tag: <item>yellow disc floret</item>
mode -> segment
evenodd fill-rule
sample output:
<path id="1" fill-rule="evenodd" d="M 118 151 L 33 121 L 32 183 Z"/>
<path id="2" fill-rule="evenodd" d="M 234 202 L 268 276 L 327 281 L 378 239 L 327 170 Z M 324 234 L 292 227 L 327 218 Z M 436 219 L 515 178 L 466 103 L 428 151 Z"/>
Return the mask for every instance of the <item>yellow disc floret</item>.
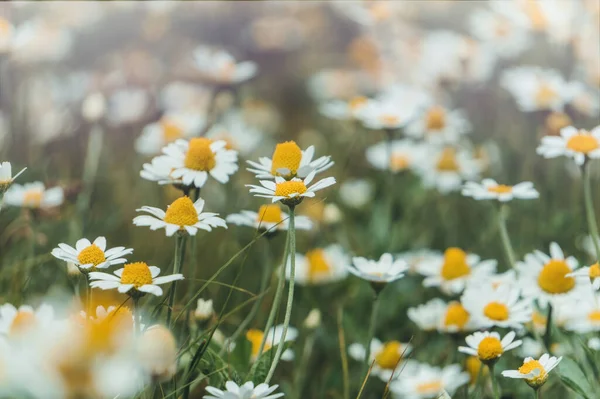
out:
<path id="1" fill-rule="evenodd" d="M 10 326 L 8 334 L 10 336 L 17 336 L 29 330 L 34 327 L 37 322 L 34 312 L 19 310 L 15 316 Z"/>
<path id="2" fill-rule="evenodd" d="M 407 169 L 410 165 L 410 159 L 404 155 L 399 153 L 394 153 L 396 154 L 392 154 L 389 166 L 391 170 L 395 172 Z"/>
<path id="3" fill-rule="evenodd" d="M 488 362 L 501 356 L 503 352 L 501 341 L 497 338 L 489 336 L 482 339 L 478 346 L 478 351 L 477 349 L 478 357 L 484 362 Z"/>
<path id="4" fill-rule="evenodd" d="M 376 364 L 380 367 L 384 369 L 390 369 L 392 370 L 396 368 L 402 356 L 402 346 L 400 342 L 393 340 L 385 343 L 383 347 L 375 356 Z"/>
<path id="5" fill-rule="evenodd" d="M 184 161 L 184 165 L 186 168 L 198 171 L 205 171 L 207 172 L 211 170 L 215 167 L 216 163 L 215 155 L 210 146 L 213 142 L 207 138 L 194 138 L 189 141 L 189 146 Z"/>
<path id="6" fill-rule="evenodd" d="M 198 221 L 198 213 L 193 203 L 189 197 L 185 196 L 176 200 L 167 208 L 164 221 L 168 223 L 180 226 L 194 226 Z"/>
<path id="7" fill-rule="evenodd" d="M 428 110 L 425 117 L 426 121 L 426 129 L 429 131 L 437 131 L 441 130 L 445 127 L 446 123 L 446 112 L 444 108 L 440 106 L 434 106 Z"/>
<path id="8" fill-rule="evenodd" d="M 293 141 L 288 141 L 286 142 L 277 144 L 272 159 L 271 174 L 277 176 L 282 175 L 277 171 L 281 169 L 287 169 L 289 172 L 283 177 L 291 177 L 296 175 L 298 169 L 299 169 L 302 158 L 302 152 L 299 146 Z"/>
<path id="9" fill-rule="evenodd" d="M 452 247 L 447 249 L 444 254 L 444 262 L 441 269 L 441 275 L 444 280 L 451 280 L 471 274 L 470 273 L 470 268 L 467 262 L 467 254 L 463 250 L 459 248 Z"/>
<path id="10" fill-rule="evenodd" d="M 246 336 L 247 340 L 251 342 L 251 354 L 252 358 L 256 358 L 258 356 L 260 348 L 264 335 L 263 331 L 256 329 L 251 329 L 247 331 Z M 263 351 L 269 350 L 271 347 L 266 341 Z"/>
<path id="11" fill-rule="evenodd" d="M 459 165 L 456 156 L 456 150 L 452 148 L 444 148 L 437 162 L 436 167 L 438 171 L 445 172 L 455 172 L 459 170 Z"/>
<path id="12" fill-rule="evenodd" d="M 180 125 L 176 123 L 171 120 L 163 118 L 160 122 L 160 125 L 162 129 L 163 140 L 168 143 L 175 141 L 175 140 L 183 137 L 183 131 Z"/>
<path id="13" fill-rule="evenodd" d="M 575 278 L 565 276 L 572 271 L 564 260 L 552 259 L 543 268 L 538 277 L 538 284 L 546 293 L 555 294 L 562 294 L 571 291 L 575 285 Z"/>
<path id="14" fill-rule="evenodd" d="M 512 192 L 513 187 L 508 185 L 495 185 L 497 186 L 488 187 L 487 191 L 498 194 L 503 194 Z"/>
<path id="15" fill-rule="evenodd" d="M 444 319 L 444 324 L 446 327 L 455 326 L 461 331 L 465 326 L 469 320 L 470 316 L 464 307 L 458 302 L 452 302 L 448 305 Z"/>
<path id="16" fill-rule="evenodd" d="M 434 381 L 417 384 L 416 388 L 415 389 L 418 393 L 424 395 L 424 397 L 429 397 L 432 395 L 438 394 L 443 388 L 443 384 L 441 380 L 436 380 Z"/>
<path id="17" fill-rule="evenodd" d="M 596 264 L 591 265 L 589 271 L 589 275 L 590 279 L 595 279 L 600 277 L 600 264 L 598 263 L 594 263 Z"/>
<path id="18" fill-rule="evenodd" d="M 308 265 L 308 277 L 310 281 L 318 281 L 320 277 L 328 275 L 331 269 L 326 257 L 325 251 L 322 249 L 315 249 L 308 251 L 305 255 Z"/>
<path id="19" fill-rule="evenodd" d="M 26 192 L 25 191 L 23 198 L 23 205 L 25 206 L 37 208 L 40 207 L 43 199 L 43 192 L 39 190 L 30 190 Z"/>
<path id="20" fill-rule="evenodd" d="M 539 88 L 535 96 L 535 100 L 536 104 L 540 107 L 548 107 L 558 98 L 558 94 L 556 90 L 547 84 L 546 83 L 542 83 Z"/>
<path id="21" fill-rule="evenodd" d="M 297 180 L 290 180 L 292 181 L 287 181 L 276 184 L 275 195 L 287 198 L 290 198 L 294 194 L 302 194 L 308 190 L 303 181 Z"/>
<path id="22" fill-rule="evenodd" d="M 596 324 L 600 323 L 600 310 L 594 310 L 588 314 L 588 320 L 593 323 Z"/>
<path id="23" fill-rule="evenodd" d="M 566 144 L 566 147 L 571 150 L 580 153 L 587 154 L 600 148 L 600 144 L 597 139 L 593 136 L 589 134 L 576 134 L 569 138 Z"/>
<path id="24" fill-rule="evenodd" d="M 282 212 L 280 206 L 276 204 L 270 204 L 266 205 L 262 205 L 259 209 L 257 216 L 257 223 L 271 223 L 276 224 L 282 222 Z"/>
<path id="25" fill-rule="evenodd" d="M 483 312 L 485 316 L 492 320 L 499 321 L 504 321 L 508 319 L 509 315 L 509 309 L 505 304 L 497 302 L 491 302 L 484 307 Z"/>
<path id="26" fill-rule="evenodd" d="M 153 283 L 151 272 L 148 266 L 145 262 L 136 262 L 134 263 L 126 264 L 121 275 L 121 284 L 133 284 L 135 288 L 145 285 L 149 285 Z"/>
<path id="27" fill-rule="evenodd" d="M 83 265 L 92 264 L 94 267 L 106 261 L 105 254 L 97 245 L 93 244 L 84 249 L 80 252 L 77 258 L 79 262 Z"/>
<path id="28" fill-rule="evenodd" d="M 529 374 L 535 370 L 539 370 L 539 374 L 536 376 L 526 380 L 527 383 L 532 386 L 537 387 L 541 386 L 545 382 L 547 378 L 547 374 L 542 364 L 537 360 L 530 360 L 522 365 L 518 370 L 520 374 Z"/>

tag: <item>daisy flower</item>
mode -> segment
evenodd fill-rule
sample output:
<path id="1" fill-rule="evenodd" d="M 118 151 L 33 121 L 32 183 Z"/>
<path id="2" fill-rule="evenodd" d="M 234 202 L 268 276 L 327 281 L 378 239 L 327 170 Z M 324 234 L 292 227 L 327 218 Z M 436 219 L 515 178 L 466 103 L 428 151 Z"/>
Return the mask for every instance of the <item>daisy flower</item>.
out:
<path id="1" fill-rule="evenodd" d="M 582 279 L 587 280 L 591 282 L 594 290 L 598 291 L 600 288 L 600 265 L 598 262 L 590 266 L 580 268 L 573 272 L 566 275 L 568 277 L 573 277 Z"/>
<path id="2" fill-rule="evenodd" d="M 375 338 L 370 343 L 370 355 L 369 364 L 373 363 L 371 374 L 378 377 L 387 382 L 393 375 L 396 376 L 407 371 L 405 367 L 411 367 L 409 361 L 400 362 L 411 352 L 412 348 L 408 343 L 402 343 L 396 340 L 383 342 Z M 365 346 L 359 343 L 353 343 L 348 348 L 348 354 L 355 360 L 365 362 L 366 350 Z"/>
<path id="3" fill-rule="evenodd" d="M 417 399 L 431 399 L 438 398 L 443 391 L 445 391 L 452 396 L 458 388 L 469 382 L 469 373 L 462 371 L 461 365 L 455 364 L 449 365 L 442 368 L 438 367 L 433 367 L 426 364 L 420 364 L 417 368 L 414 373 L 408 374 L 401 373 L 398 378 L 390 383 L 390 389 L 396 398 Z"/>
<path id="4" fill-rule="evenodd" d="M 409 308 L 407 312 L 408 318 L 416 324 L 418 328 L 424 331 L 433 331 L 437 329 L 444 317 L 448 305 L 440 298 L 434 298 L 424 304 Z M 465 310 L 465 324 L 469 317 L 468 313 Z M 460 323 L 462 327 L 464 323 Z"/>
<path id="5" fill-rule="evenodd" d="M 569 100 L 571 91 L 569 83 L 562 77 L 558 71 L 551 69 L 545 69 L 537 67 L 525 66 L 509 69 L 503 72 L 500 83 L 503 88 L 510 92 L 515 99 L 520 109 L 525 112 L 529 112 L 541 110 L 552 110 L 559 111 L 563 109 L 565 105 Z"/>
<path id="6" fill-rule="evenodd" d="M 376 130 L 393 130 L 401 128 L 405 126 L 414 118 L 418 108 L 412 103 L 407 103 L 408 98 L 405 94 L 399 95 L 395 93 L 391 94 L 386 93 L 378 98 L 369 100 L 358 115 L 361 121 L 365 127 Z M 407 88 L 407 90 L 415 90 Z"/>
<path id="7" fill-rule="evenodd" d="M 507 285 L 502 285 L 495 289 L 489 284 L 473 284 L 467 288 L 461 298 L 461 302 L 473 319 L 475 323 L 481 328 L 498 327 L 518 329 L 531 320 L 533 308 L 530 299 L 519 300 L 520 294 L 520 290 Z"/>
<path id="8" fill-rule="evenodd" d="M 284 396 L 284 393 L 273 393 L 278 387 L 278 385 L 269 386 L 267 383 L 261 383 L 255 387 L 253 382 L 247 382 L 240 386 L 238 386 L 234 381 L 227 381 L 225 384 L 225 389 L 224 391 L 208 385 L 205 389 L 209 394 L 204 396 L 203 399 L 276 399 Z"/>
<path id="9" fill-rule="evenodd" d="M 413 274 L 415 273 L 419 273 L 420 267 L 422 263 L 426 263 L 431 260 L 439 258 L 441 256 L 441 252 L 427 249 L 419 249 L 398 254 L 396 258 L 404 260 L 408 264 L 409 268 L 409 273 Z"/>
<path id="10" fill-rule="evenodd" d="M 229 181 L 229 176 L 233 174 L 238 170 L 237 159 L 237 151 L 226 149 L 227 144 L 224 140 L 214 141 L 207 138 L 201 137 L 188 140 L 179 139 L 163 148 L 163 153 L 172 160 L 172 169 L 169 174 L 174 178 L 182 180 L 183 184 L 200 188 L 204 186 L 209 175 L 220 183 L 224 184 Z"/>
<path id="11" fill-rule="evenodd" d="M 476 332 L 470 335 L 465 338 L 468 347 L 463 346 L 459 346 L 458 351 L 473 356 L 477 356 L 484 364 L 493 364 L 507 351 L 516 348 L 522 344 L 521 340 L 514 341 L 515 336 L 515 332 L 511 331 L 508 333 L 501 339 L 499 334 L 496 332 L 483 331 L 485 332 Z"/>
<path id="12" fill-rule="evenodd" d="M 216 50 L 203 46 L 196 48 L 193 54 L 195 68 L 208 80 L 219 85 L 228 85 L 241 83 L 250 79 L 257 74 L 257 64 L 251 61 L 237 62 L 231 54 L 223 50 Z"/>
<path id="13" fill-rule="evenodd" d="M 355 96 L 347 100 L 332 100 L 322 103 L 319 107 L 319 111 L 326 117 L 337 120 L 358 120 L 369 100 L 369 99 L 363 96 Z"/>
<path id="14" fill-rule="evenodd" d="M 106 237 L 98 237 L 92 242 L 84 238 L 77 241 L 74 248 L 64 243 L 58 244 L 58 248 L 52 250 L 53 256 L 66 262 L 70 262 L 83 271 L 92 271 L 99 269 L 107 268 L 112 265 L 122 264 L 126 262 L 125 256 L 133 253 L 133 249 L 122 247 L 117 247 L 106 250 Z"/>
<path id="15" fill-rule="evenodd" d="M 486 285 L 488 290 L 494 291 L 506 287 L 512 287 L 517 285 L 517 277 L 514 268 L 502 273 L 498 273 L 482 276 L 482 279 L 477 281 L 474 280 L 470 282 L 470 287 L 476 287 Z"/>
<path id="16" fill-rule="evenodd" d="M 330 156 L 323 156 L 313 160 L 315 150 L 314 146 L 310 146 L 305 150 L 301 150 L 299 146 L 293 141 L 288 141 L 276 145 L 272 158 L 264 157 L 259 158 L 259 162 L 247 161 L 251 168 L 246 169 L 255 174 L 258 179 L 274 179 L 278 177 L 282 177 L 289 180 L 295 177 L 304 178 L 308 176 L 311 172 L 320 173 L 330 168 L 334 164 Z"/>
<path id="17" fill-rule="evenodd" d="M 338 196 L 343 205 L 356 209 L 361 209 L 373 201 L 375 188 L 373 182 L 367 179 L 348 179 L 341 184 L 338 191 Z"/>
<path id="18" fill-rule="evenodd" d="M 493 179 L 483 179 L 481 183 L 471 182 L 466 182 L 462 190 L 462 196 L 471 197 L 477 200 L 496 200 L 502 202 L 507 202 L 516 199 L 535 199 L 539 197 L 539 193 L 533 186 L 533 182 L 522 182 L 513 186 L 509 185 L 499 184 Z"/>
<path id="19" fill-rule="evenodd" d="M 24 185 L 14 184 L 7 190 L 4 196 L 4 202 L 9 205 L 37 209 L 39 208 L 44 209 L 56 207 L 62 204 L 64 200 L 64 193 L 62 187 L 54 187 L 47 190 L 42 182 L 25 183 Z"/>
<path id="20" fill-rule="evenodd" d="M 269 204 L 265 205 L 261 205 L 258 212 L 247 210 L 243 210 L 239 213 L 228 215 L 226 221 L 233 224 L 251 227 L 255 229 L 266 230 L 287 230 L 289 227 L 289 217 L 281 208 L 278 204 Z M 295 217 L 295 228 L 302 230 L 309 230 L 313 228 L 313 223 L 309 217 L 299 215 Z"/>
<path id="21" fill-rule="evenodd" d="M 517 13 L 511 13 L 513 17 L 519 18 L 521 21 L 515 21 L 515 18 L 510 18 L 506 16 L 504 12 L 497 12 L 490 10 L 479 9 L 472 12 L 469 18 L 469 29 L 475 38 L 480 40 L 501 57 L 510 58 L 517 56 L 529 48 L 532 43 L 529 32 L 525 29 L 524 24 L 526 17 Z M 498 7 L 503 7 L 499 3 Z M 500 11 L 508 11 L 506 10 L 497 10 Z"/>
<path id="22" fill-rule="evenodd" d="M 563 305 L 567 310 L 567 319 L 564 325 L 564 328 L 569 331 L 573 331 L 582 334 L 600 331 L 600 295 L 598 294 L 591 295 L 592 294 L 583 294 L 571 303 L 566 303 Z"/>
<path id="23" fill-rule="evenodd" d="M 161 117 L 159 121 L 148 124 L 143 129 L 141 134 L 137 139 L 135 143 L 135 149 L 139 154 L 146 155 L 154 155 L 160 153 L 163 147 L 176 140 L 197 135 L 203 128 L 206 122 L 204 116 L 198 113 L 184 112 L 171 112 Z"/>
<path id="24" fill-rule="evenodd" d="M 330 186 L 336 183 L 335 177 L 328 177 L 310 185 L 316 174 L 316 170 L 312 170 L 305 179 L 294 178 L 290 180 L 286 180 L 282 177 L 276 177 L 274 182 L 270 180 L 260 180 L 261 186 L 251 185 L 245 185 L 250 188 L 250 193 L 255 193 L 256 197 L 270 198 L 273 203 L 279 201 L 288 206 L 295 206 L 301 203 L 305 197 L 315 197 L 315 192 Z"/>
<path id="25" fill-rule="evenodd" d="M 416 139 L 423 139 L 428 142 L 435 145 L 444 144 L 452 144 L 458 142 L 459 139 L 470 130 L 471 126 L 463 112 L 459 110 L 451 110 L 439 105 L 431 105 L 412 122 L 407 127 L 405 131 L 407 136 L 410 136 Z"/>
<path id="26" fill-rule="evenodd" d="M 562 357 L 558 358 L 545 353 L 537 361 L 531 357 L 525 358 L 522 366 L 516 370 L 506 370 L 502 372 L 502 376 L 510 378 L 525 379 L 528 385 L 535 389 L 537 389 L 543 385 L 546 381 L 550 372 L 557 366 L 562 359 Z"/>
<path id="27" fill-rule="evenodd" d="M 251 343 L 251 357 L 252 361 L 257 360 L 261 344 L 264 337 L 264 332 L 257 329 L 249 329 L 246 334 L 246 339 Z M 267 336 L 263 350 L 263 353 L 269 350 L 274 346 L 279 345 L 282 339 L 284 327 L 282 324 L 277 326 L 273 327 L 267 332 Z M 288 327 L 284 342 L 292 342 L 296 340 L 298 336 L 298 330 L 292 327 Z M 294 352 L 290 349 L 286 349 L 282 355 L 282 360 L 290 361 L 294 359 Z"/>
<path id="28" fill-rule="evenodd" d="M 309 251 L 303 255 L 298 253 L 296 255 L 296 261 L 295 280 L 297 284 L 304 285 L 316 285 L 336 282 L 346 278 L 348 271 L 347 265 L 350 260 L 348 256 L 339 245 L 330 245 L 324 248 L 316 248 Z M 289 279 L 291 264 L 291 260 L 288 259 L 286 274 Z"/>
<path id="29" fill-rule="evenodd" d="M 418 162 L 415 170 L 421 175 L 424 187 L 435 188 L 443 194 L 461 189 L 463 181 L 477 179 L 482 168 L 480 162 L 473 158 L 472 154 L 468 151 L 451 147 L 446 147 L 438 149 L 431 148 L 426 151 L 422 151 L 421 158 Z"/>
<path id="30" fill-rule="evenodd" d="M 24 168 L 19 172 L 16 175 L 12 176 L 12 167 L 10 162 L 0 162 L 0 194 L 4 193 L 11 185 L 16 178 L 24 172 L 28 168 Z"/>
<path id="31" fill-rule="evenodd" d="M 35 329 L 43 330 L 51 325 L 54 320 L 54 309 L 49 304 L 42 304 L 35 310 L 30 306 L 26 305 L 22 305 L 18 308 L 9 303 L 0 306 L 0 338 L 2 335 L 14 338 L 22 337 L 25 334 L 30 332 Z"/>
<path id="32" fill-rule="evenodd" d="M 526 255 L 523 261 L 519 261 L 516 266 L 519 274 L 519 284 L 522 290 L 522 295 L 527 298 L 536 299 L 543 308 L 549 303 L 554 300 L 567 299 L 572 295 L 576 295 L 583 284 L 583 283 L 568 275 L 578 266 L 577 260 L 571 256 L 565 258 L 563 251 L 557 243 L 554 242 L 550 244 L 550 256 L 540 251 L 536 251 Z"/>
<path id="33" fill-rule="evenodd" d="M 152 230 L 164 228 L 167 236 L 171 236 L 178 232 L 186 232 L 191 235 L 195 235 L 199 229 L 210 231 L 216 227 L 222 227 L 227 228 L 225 221 L 217 216 L 218 213 L 202 212 L 205 203 L 203 199 L 199 197 L 194 204 L 189 197 L 185 196 L 177 199 L 167 208 L 166 212 L 158 208 L 147 206 L 137 209 L 138 212 L 143 212 L 151 214 L 138 216 L 133 219 L 134 226 L 148 226 Z"/>
<path id="34" fill-rule="evenodd" d="M 262 131 L 255 127 L 248 124 L 243 116 L 241 111 L 230 111 L 224 116 L 220 122 L 215 124 L 214 123 L 204 136 L 215 141 L 222 140 L 227 143 L 226 148 L 238 151 L 241 155 L 247 155 L 253 152 L 262 143 L 264 144 L 265 135 Z"/>
<path id="35" fill-rule="evenodd" d="M 600 125 L 589 131 L 582 129 L 579 130 L 572 126 L 568 126 L 560 130 L 560 136 L 546 136 L 542 138 L 542 142 L 535 151 L 545 158 L 555 158 L 561 156 L 565 156 L 573 159 L 577 165 L 583 165 L 586 160 L 600 158 Z"/>
<path id="36" fill-rule="evenodd" d="M 423 155 L 424 149 L 422 145 L 413 142 L 409 140 L 395 140 L 391 142 L 391 150 L 389 142 L 384 141 L 368 147 L 365 153 L 367 161 L 375 168 L 381 170 L 390 170 L 395 173 L 402 172 L 413 168 Z"/>
<path id="37" fill-rule="evenodd" d="M 143 179 L 156 182 L 160 185 L 172 184 L 175 185 L 184 186 L 181 177 L 177 178 L 173 177 L 172 173 L 176 162 L 171 158 L 165 155 L 159 156 L 152 159 L 150 163 L 144 163 L 140 175 Z"/>
<path id="38" fill-rule="evenodd" d="M 108 99 L 107 118 L 110 123 L 115 126 L 132 124 L 141 120 L 148 111 L 150 107 L 150 96 L 147 90 L 135 87 L 125 87 L 114 92 Z"/>
<path id="39" fill-rule="evenodd" d="M 426 277 L 422 284 L 426 287 L 439 287 L 445 294 L 457 294 L 463 291 L 467 283 L 473 279 L 480 279 L 491 274 L 495 273 L 497 262 L 496 260 L 486 260 L 482 261 L 478 255 L 472 254 L 468 254 L 460 248 L 451 247 L 446 250 L 443 255 L 431 259 L 426 262 L 422 262 L 418 271 Z"/>
<path id="40" fill-rule="evenodd" d="M 157 296 L 161 296 L 163 292 L 159 285 L 183 279 L 183 275 L 179 274 L 157 277 L 160 272 L 160 268 L 153 266 L 149 266 L 143 262 L 137 262 L 133 263 L 125 264 L 124 268 L 115 271 L 114 275 L 101 272 L 91 272 L 89 275 L 91 288 L 99 288 L 103 290 L 116 289 L 121 293 L 127 293 L 131 296 L 141 296 L 146 293 L 150 293 Z"/>
<path id="41" fill-rule="evenodd" d="M 392 282 L 403 277 L 405 272 L 408 268 L 408 265 L 401 259 L 394 260 L 393 256 L 388 253 L 384 253 L 379 260 L 370 260 L 363 257 L 354 257 L 352 260 L 352 264 L 347 265 L 349 271 L 356 276 L 373 283 L 387 283 Z"/>

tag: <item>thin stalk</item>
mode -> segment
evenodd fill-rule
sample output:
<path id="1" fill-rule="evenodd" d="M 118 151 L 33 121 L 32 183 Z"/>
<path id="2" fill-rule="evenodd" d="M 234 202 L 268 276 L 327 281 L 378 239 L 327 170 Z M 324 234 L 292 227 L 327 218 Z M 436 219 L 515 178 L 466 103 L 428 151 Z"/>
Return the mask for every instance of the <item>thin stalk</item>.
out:
<path id="1" fill-rule="evenodd" d="M 510 268 L 514 269 L 516 264 L 516 260 L 512 244 L 511 243 L 506 224 L 506 220 L 507 216 L 508 208 L 506 205 L 501 205 L 498 212 L 498 226 L 501 239 L 506 256 L 509 262 Z"/>
<path id="2" fill-rule="evenodd" d="M 600 237 L 599 235 L 597 221 L 594 209 L 592 196 L 591 189 L 591 175 L 590 168 L 589 164 L 584 166 L 582 171 L 584 180 L 583 185 L 586 214 L 589 229 L 592 239 L 596 254 L 596 261 L 600 261 Z"/>
<path id="3" fill-rule="evenodd" d="M 92 288 L 89 281 L 86 276 L 85 284 L 86 282 L 86 298 L 87 302 L 86 307 L 86 315 L 89 320 L 92 316 Z"/>
<path id="4" fill-rule="evenodd" d="M 183 253 L 185 246 L 185 235 L 177 234 L 176 236 L 176 240 L 174 258 L 174 274 L 180 273 L 182 268 L 184 258 Z M 171 317 L 173 309 L 176 293 L 177 281 L 173 281 L 171 289 L 169 298 L 169 302 L 167 310 L 167 316 L 166 323 L 169 328 L 171 328 Z"/>
<path id="5" fill-rule="evenodd" d="M 552 320 L 553 310 L 551 304 L 548 304 L 548 310 L 546 324 L 547 322 L 546 329 L 543 339 L 544 344 L 548 353 L 551 353 L 551 340 Z"/>
<path id="6" fill-rule="evenodd" d="M 496 376 L 495 377 L 494 369 L 494 365 L 490 364 L 489 367 L 492 384 L 493 394 L 495 399 L 500 399 L 501 395 L 500 396 L 500 391 Z"/>
<path id="7" fill-rule="evenodd" d="M 306 339 L 299 364 L 298 368 L 299 372 L 296 373 L 296 377 L 294 383 L 294 387 L 296 391 L 296 398 L 303 399 L 302 393 L 305 381 L 310 359 L 314 345 L 316 337 L 315 332 L 311 331 Z"/>
<path id="8" fill-rule="evenodd" d="M 534 389 L 534 398 L 537 399 L 541 399 L 540 389 L 538 388 L 539 389 Z"/>
<path id="9" fill-rule="evenodd" d="M 285 340 L 290 322 L 293 304 L 295 281 L 295 256 L 296 248 L 295 225 L 295 206 L 289 206 L 289 251 L 291 255 L 290 258 L 290 272 L 288 296 L 287 303 L 283 325 L 283 330 L 270 370 L 264 383 L 268 384 L 272 378 L 282 354 L 285 346 Z"/>
<path id="10" fill-rule="evenodd" d="M 349 399 L 349 393 L 350 389 L 349 384 L 349 374 L 348 361 L 346 351 L 346 347 L 345 336 L 343 326 L 343 308 L 341 305 L 338 309 L 337 319 L 338 325 L 338 331 L 340 355 L 342 364 L 343 386 L 343 399 Z"/>
<path id="11" fill-rule="evenodd" d="M 141 336 L 141 314 L 139 304 L 140 297 L 132 297 L 133 301 L 134 323 L 134 328 L 136 338 Z"/>
<path id="12" fill-rule="evenodd" d="M 365 358 L 366 367 L 368 368 L 371 364 L 370 360 L 371 352 L 371 343 L 374 337 L 376 324 L 377 320 L 377 315 L 379 307 L 380 300 L 379 299 L 379 293 L 375 293 L 374 299 L 373 299 L 371 315 L 367 339 L 365 346 L 366 353 Z"/>

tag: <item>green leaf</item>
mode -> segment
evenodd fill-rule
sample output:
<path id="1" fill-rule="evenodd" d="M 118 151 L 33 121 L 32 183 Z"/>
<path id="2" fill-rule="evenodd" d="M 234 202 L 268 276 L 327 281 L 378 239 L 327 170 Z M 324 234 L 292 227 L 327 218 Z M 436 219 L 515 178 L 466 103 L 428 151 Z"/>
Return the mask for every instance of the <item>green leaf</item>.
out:
<path id="1" fill-rule="evenodd" d="M 277 350 L 278 345 L 275 345 L 268 350 L 264 352 L 257 360 L 258 364 L 253 375 L 249 376 L 249 380 L 253 381 L 255 384 L 259 384 L 263 382 L 266 378 L 268 373 L 275 354 Z M 294 343 L 289 341 L 283 343 L 284 347 L 284 352 Z"/>
<path id="2" fill-rule="evenodd" d="M 561 381 L 569 388 L 579 395 L 587 399 L 591 399 L 589 393 L 593 391 L 583 372 L 577 363 L 570 358 L 564 357 L 558 367 L 558 371 Z"/>

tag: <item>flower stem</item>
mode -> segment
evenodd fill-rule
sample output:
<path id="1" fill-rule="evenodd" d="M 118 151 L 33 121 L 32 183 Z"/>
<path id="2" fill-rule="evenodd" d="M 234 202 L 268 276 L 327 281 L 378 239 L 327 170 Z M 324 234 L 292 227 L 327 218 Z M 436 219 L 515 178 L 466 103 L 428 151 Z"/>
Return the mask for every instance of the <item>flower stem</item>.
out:
<path id="1" fill-rule="evenodd" d="M 500 399 L 501 396 L 499 387 L 497 379 L 494 372 L 494 365 L 488 365 L 489 369 L 492 383 L 493 394 L 495 399 Z"/>
<path id="2" fill-rule="evenodd" d="M 538 389 L 534 389 L 534 394 L 536 399 L 541 399 L 541 397 L 540 388 L 536 388 Z"/>
<path id="3" fill-rule="evenodd" d="M 175 249 L 174 258 L 174 274 L 180 273 L 182 268 L 183 262 L 183 253 L 185 246 L 185 235 L 177 234 L 176 237 Z M 169 299 L 169 302 L 167 310 L 167 316 L 166 323 L 169 328 L 171 328 L 171 317 L 173 309 L 176 293 L 177 281 L 173 281 L 171 288 Z"/>
<path id="4" fill-rule="evenodd" d="M 374 337 L 377 319 L 377 315 L 379 307 L 380 300 L 379 299 L 379 292 L 375 292 L 372 304 L 372 308 L 369 326 L 367 339 L 365 347 L 366 352 L 365 359 L 366 368 L 368 369 L 371 364 L 370 355 L 371 357 L 371 343 Z"/>
<path id="5" fill-rule="evenodd" d="M 293 303 L 295 280 L 295 253 L 296 249 L 295 226 L 295 206 L 289 206 L 290 215 L 289 216 L 289 241 L 290 265 L 290 272 L 288 298 L 287 303 L 283 325 L 283 329 L 281 337 L 277 346 L 277 350 L 266 379 L 264 383 L 268 384 L 272 378 L 285 346 L 285 340 L 290 322 Z M 265 330 L 265 335 L 268 333 Z"/>
<path id="6" fill-rule="evenodd" d="M 498 223 L 499 231 L 504 250 L 507 258 L 509 262 L 510 267 L 514 269 L 516 264 L 514 251 L 510 240 L 507 228 L 506 223 L 508 208 L 505 204 L 500 206 L 498 213 Z"/>
<path id="7" fill-rule="evenodd" d="M 86 290 L 86 300 L 87 302 L 86 307 L 86 311 L 87 319 L 89 320 L 92 316 L 92 288 L 90 285 L 90 281 L 86 278 L 86 285 L 87 283 Z"/>
<path id="8" fill-rule="evenodd" d="M 548 310 L 546 324 L 546 330 L 543 339 L 543 341 L 547 351 L 551 354 L 551 337 L 552 323 L 552 319 L 553 309 L 551 304 L 548 304 Z"/>
<path id="9" fill-rule="evenodd" d="M 132 297 L 133 301 L 134 323 L 134 332 L 136 337 L 139 337 L 141 334 L 141 315 L 140 311 L 139 302 L 140 298 L 138 297 Z"/>
<path id="10" fill-rule="evenodd" d="M 338 328 L 338 334 L 340 349 L 340 353 L 342 365 L 343 385 L 343 399 L 349 399 L 350 395 L 349 376 L 348 361 L 346 353 L 346 347 L 345 336 L 343 326 L 343 307 L 341 304 L 338 310 L 337 318 Z"/>
<path id="11" fill-rule="evenodd" d="M 596 254 L 596 262 L 600 261 L 600 238 L 594 209 L 592 196 L 591 189 L 591 175 L 590 168 L 589 164 L 584 166 L 582 170 L 583 176 L 583 185 L 585 206 L 588 226 L 592 239 Z"/>

